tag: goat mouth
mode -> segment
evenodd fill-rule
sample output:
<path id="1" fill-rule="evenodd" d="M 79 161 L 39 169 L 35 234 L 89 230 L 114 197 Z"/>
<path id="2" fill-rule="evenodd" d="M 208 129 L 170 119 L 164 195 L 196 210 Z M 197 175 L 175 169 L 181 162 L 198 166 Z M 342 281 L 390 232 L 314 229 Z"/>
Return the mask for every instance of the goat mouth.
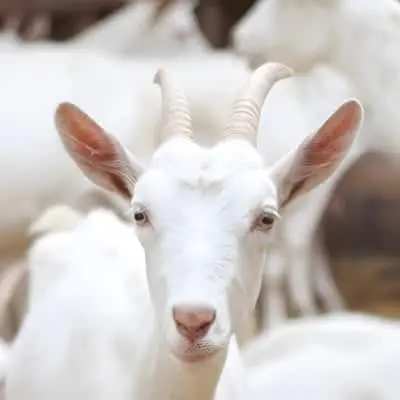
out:
<path id="1" fill-rule="evenodd" d="M 185 363 L 200 363 L 207 360 L 211 359 L 217 352 L 218 354 L 218 349 L 212 349 L 214 350 L 202 351 L 192 352 L 182 351 L 174 352 L 175 356 L 181 361 Z"/>

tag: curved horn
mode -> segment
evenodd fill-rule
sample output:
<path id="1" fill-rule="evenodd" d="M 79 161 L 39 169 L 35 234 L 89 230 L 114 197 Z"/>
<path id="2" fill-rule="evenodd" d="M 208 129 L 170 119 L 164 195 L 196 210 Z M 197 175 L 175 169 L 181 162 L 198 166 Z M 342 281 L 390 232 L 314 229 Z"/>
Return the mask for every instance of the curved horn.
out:
<path id="1" fill-rule="evenodd" d="M 259 120 L 262 108 L 267 95 L 275 83 L 279 80 L 293 75 L 293 70 L 283 64 L 277 63 L 266 63 L 255 70 L 250 77 L 247 83 L 242 90 L 238 97 L 233 104 L 233 108 L 227 125 L 223 137 L 228 138 L 234 136 L 239 136 L 248 139 L 255 145 L 257 136 Z"/>
<path id="2" fill-rule="evenodd" d="M 189 108 L 186 97 L 177 80 L 173 74 L 164 69 L 160 68 L 154 78 L 154 82 L 160 86 L 162 94 L 162 125 L 160 142 L 164 141 L 176 134 L 181 134 L 186 135 L 191 138 L 193 138 L 193 133 L 192 122 Z"/>

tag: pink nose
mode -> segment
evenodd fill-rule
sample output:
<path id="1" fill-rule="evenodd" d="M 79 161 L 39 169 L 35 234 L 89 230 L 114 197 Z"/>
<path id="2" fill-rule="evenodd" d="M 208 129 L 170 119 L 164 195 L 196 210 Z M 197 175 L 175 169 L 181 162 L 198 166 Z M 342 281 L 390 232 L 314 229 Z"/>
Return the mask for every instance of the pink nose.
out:
<path id="1" fill-rule="evenodd" d="M 212 308 L 201 306 L 185 306 L 175 306 L 173 309 L 173 317 L 178 331 L 182 336 L 191 341 L 199 340 L 207 334 L 216 317 L 216 311 Z"/>

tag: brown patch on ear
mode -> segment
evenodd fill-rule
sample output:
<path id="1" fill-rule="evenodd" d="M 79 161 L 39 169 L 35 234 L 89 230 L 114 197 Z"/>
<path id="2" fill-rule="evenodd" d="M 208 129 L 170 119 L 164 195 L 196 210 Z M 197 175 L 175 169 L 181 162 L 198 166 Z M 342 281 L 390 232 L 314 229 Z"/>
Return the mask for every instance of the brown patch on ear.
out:
<path id="1" fill-rule="evenodd" d="M 61 138 L 63 142 L 72 153 L 79 155 L 84 163 L 93 164 L 103 163 L 115 157 L 115 153 L 112 142 L 104 130 L 86 114 L 76 106 L 70 103 L 61 103 L 56 110 L 56 124 L 59 131 L 62 132 Z"/>
<path id="2" fill-rule="evenodd" d="M 70 103 L 62 103 L 57 107 L 55 119 L 57 128 L 60 134 L 61 139 L 68 152 L 78 161 L 78 166 L 82 168 L 88 167 L 109 172 L 108 178 L 113 184 L 119 193 L 127 198 L 131 198 L 131 193 L 124 181 L 116 172 L 122 153 L 118 153 L 120 146 L 118 142 L 85 113 L 76 106 Z"/>

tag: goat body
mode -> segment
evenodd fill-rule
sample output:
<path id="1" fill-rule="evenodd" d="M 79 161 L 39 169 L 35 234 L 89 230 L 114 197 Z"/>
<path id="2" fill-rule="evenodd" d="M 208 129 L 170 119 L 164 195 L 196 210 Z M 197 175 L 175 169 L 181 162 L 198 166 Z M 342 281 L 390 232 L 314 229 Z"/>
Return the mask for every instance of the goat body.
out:
<path id="1" fill-rule="evenodd" d="M 340 313 L 325 317 L 307 318 L 289 323 L 273 330 L 268 334 L 264 334 L 244 349 L 243 356 L 246 363 L 249 388 L 248 396 L 252 399 L 278 398 L 285 400 L 300 400 L 339 399 L 348 400 L 369 398 L 373 396 L 383 400 L 396 400 L 400 388 L 396 374 L 400 364 L 400 347 L 398 341 L 400 326 L 398 322 L 360 314 Z"/>

